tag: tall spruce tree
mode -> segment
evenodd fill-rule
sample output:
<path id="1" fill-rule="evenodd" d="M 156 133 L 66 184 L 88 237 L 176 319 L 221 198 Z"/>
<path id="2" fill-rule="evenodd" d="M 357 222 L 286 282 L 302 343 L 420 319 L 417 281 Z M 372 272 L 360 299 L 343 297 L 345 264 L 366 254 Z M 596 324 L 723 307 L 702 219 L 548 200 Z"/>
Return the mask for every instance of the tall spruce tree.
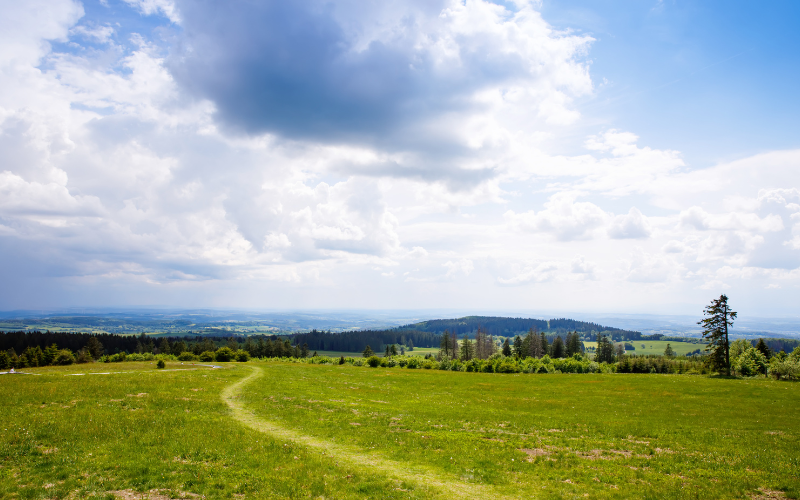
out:
<path id="1" fill-rule="evenodd" d="M 374 355 L 374 353 L 370 346 L 368 345 L 367 345 L 364 350 L 362 354 L 365 359 Z"/>
<path id="2" fill-rule="evenodd" d="M 502 351 L 503 356 L 507 356 L 505 357 L 511 356 L 512 352 L 512 351 L 508 338 L 506 338 L 503 344 Z"/>
<path id="3" fill-rule="evenodd" d="M 518 334 L 514 340 L 513 348 L 514 354 L 516 358 L 524 358 L 524 349 L 523 345 L 524 341 Z"/>
<path id="4" fill-rule="evenodd" d="M 552 345 L 552 358 L 563 358 L 565 353 L 564 342 L 560 335 L 557 336 Z"/>
<path id="5" fill-rule="evenodd" d="M 467 334 L 465 334 L 461 342 L 460 353 L 460 359 L 463 361 L 469 361 L 475 357 L 475 352 L 473 342 L 469 339 Z"/>
<path id="6" fill-rule="evenodd" d="M 737 318 L 737 313 L 731 310 L 728 304 L 728 297 L 722 293 L 719 299 L 712 300 L 710 305 L 706 306 L 703 312 L 706 317 L 697 323 L 703 326 L 703 337 L 708 343 L 705 349 L 709 353 L 709 360 L 713 368 L 718 371 L 724 370 L 727 376 L 731 374 L 730 357 L 730 347 L 728 335 L 728 327 L 733 325 L 733 320 Z"/>
<path id="7" fill-rule="evenodd" d="M 451 349 L 450 335 L 448 330 L 445 330 L 440 342 L 440 350 L 439 357 L 442 359 L 446 359 L 450 358 L 450 347 Z"/>
<path id="8" fill-rule="evenodd" d="M 605 362 L 608 363 L 612 363 L 614 360 L 614 347 L 612 342 L 604 335 L 600 335 L 597 342 L 597 347 L 595 357 L 595 361 L 599 363 Z"/>
<path id="9" fill-rule="evenodd" d="M 542 352 L 542 356 L 551 354 L 550 353 L 550 346 L 548 342 L 547 338 L 544 332 L 541 332 L 540 336 L 540 340 Z"/>
<path id="10" fill-rule="evenodd" d="M 772 352 L 766 343 L 765 343 L 763 338 L 759 338 L 759 340 L 755 348 L 764 355 L 767 360 L 769 360 L 772 356 Z"/>

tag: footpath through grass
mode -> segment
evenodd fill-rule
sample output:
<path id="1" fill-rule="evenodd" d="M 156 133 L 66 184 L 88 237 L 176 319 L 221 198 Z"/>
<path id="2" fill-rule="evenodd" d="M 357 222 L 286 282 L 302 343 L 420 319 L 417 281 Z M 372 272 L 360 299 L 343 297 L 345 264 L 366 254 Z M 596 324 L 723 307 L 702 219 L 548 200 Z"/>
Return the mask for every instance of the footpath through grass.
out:
<path id="1" fill-rule="evenodd" d="M 0 499 L 116 498 L 111 492 L 125 490 L 145 492 L 155 489 L 174 499 L 191 492 L 209 498 L 304 498 L 312 497 L 343 498 L 425 498 L 437 496 L 424 488 L 414 493 L 397 491 L 398 484 L 382 475 L 337 465 L 335 461 L 291 442 L 279 440 L 246 427 L 232 417 L 231 412 L 220 396 L 222 390 L 253 372 L 244 365 L 225 363 L 223 369 L 198 368 L 190 370 L 169 371 L 194 367 L 168 362 L 166 370 L 156 370 L 154 364 L 141 362 L 52 367 L 24 370 L 42 375 L 0 375 Z"/>
<path id="2" fill-rule="evenodd" d="M 798 385 L 762 379 L 737 380 L 681 375 L 510 375 L 412 370 L 387 370 L 340 366 L 268 363 L 261 380 L 243 388 L 244 403 L 258 416 L 304 435 L 344 444 L 399 463 L 419 464 L 441 470 L 443 475 L 473 484 L 490 485 L 499 493 L 519 497 L 577 497 L 586 494 L 593 498 L 749 498 L 761 488 L 784 491 L 791 497 L 797 497 L 800 484 L 800 393 Z"/>
<path id="3" fill-rule="evenodd" d="M 508 375 L 269 362 L 224 363 L 222 369 L 167 363 L 167 370 L 156 370 L 153 363 L 140 362 L 52 367 L 28 370 L 42 375 L 1 375 L 0 385 L 0 498 L 113 498 L 118 490 L 161 491 L 165 498 L 193 494 L 214 498 L 448 498 L 460 497 L 607 498 L 754 498 L 762 488 L 797 497 L 800 483 L 800 385 L 763 380 L 731 380 L 694 376 L 636 375 Z"/>

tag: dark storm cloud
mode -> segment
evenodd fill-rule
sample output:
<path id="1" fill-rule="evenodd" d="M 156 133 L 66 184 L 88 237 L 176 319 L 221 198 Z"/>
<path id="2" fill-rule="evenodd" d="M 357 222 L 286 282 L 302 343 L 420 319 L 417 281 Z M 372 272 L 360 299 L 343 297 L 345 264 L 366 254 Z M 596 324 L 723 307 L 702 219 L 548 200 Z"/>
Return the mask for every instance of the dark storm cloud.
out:
<path id="1" fill-rule="evenodd" d="M 419 20 L 408 14 L 393 25 L 391 34 L 358 47 L 358 26 L 376 22 L 352 6 L 312 1 L 215 2 L 186 0 L 179 3 L 185 33 L 181 43 L 170 59 L 170 69 L 178 82 L 197 96 L 210 99 L 216 104 L 219 119 L 228 126 L 251 133 L 270 132 L 297 138 L 366 140 L 402 128 L 423 117 L 449 110 L 462 110 L 468 106 L 464 98 L 487 82 L 502 81 L 520 73 L 519 56 L 461 51 L 458 71 L 440 71 L 428 50 L 419 46 Z M 436 18 L 442 7 L 428 5 L 426 15 Z"/>

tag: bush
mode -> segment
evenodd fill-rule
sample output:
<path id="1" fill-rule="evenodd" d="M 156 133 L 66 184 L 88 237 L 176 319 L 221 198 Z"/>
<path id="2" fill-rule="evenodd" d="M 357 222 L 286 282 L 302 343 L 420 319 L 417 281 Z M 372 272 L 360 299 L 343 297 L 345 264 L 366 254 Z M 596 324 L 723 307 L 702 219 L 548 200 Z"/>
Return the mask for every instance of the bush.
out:
<path id="1" fill-rule="evenodd" d="M 234 359 L 235 354 L 233 350 L 228 347 L 222 347 L 217 350 L 215 356 L 216 361 L 221 362 L 228 362 Z"/>
<path id="2" fill-rule="evenodd" d="M 369 366 L 373 368 L 375 368 L 381 365 L 381 358 L 380 358 L 376 356 L 370 356 L 366 361 Z"/>
<path id="3" fill-rule="evenodd" d="M 237 350 L 235 354 L 235 360 L 238 362 L 245 362 L 249 361 L 250 357 L 249 353 L 247 351 L 243 350 Z"/>
<path id="4" fill-rule="evenodd" d="M 199 360 L 203 362 L 211 362 L 215 361 L 215 356 L 214 352 L 210 351 L 203 351 L 199 356 Z"/>
<path id="5" fill-rule="evenodd" d="M 788 357 L 782 361 L 774 357 L 770 363 L 769 372 L 772 377 L 778 380 L 800 380 L 800 361 L 792 357 Z"/>
<path id="6" fill-rule="evenodd" d="M 71 351 L 67 349 L 62 349 L 64 350 L 59 350 L 54 360 L 54 365 L 70 365 L 74 363 L 75 359 Z"/>
<path id="7" fill-rule="evenodd" d="M 178 357 L 178 361 L 193 361 L 197 360 L 197 356 L 192 353 L 192 352 L 185 351 L 180 353 Z"/>
<path id="8" fill-rule="evenodd" d="M 87 363 L 95 361 L 94 360 L 89 352 L 88 353 L 85 349 L 81 349 L 78 353 L 76 360 L 76 363 L 80 364 Z"/>
<path id="9" fill-rule="evenodd" d="M 418 357 L 416 356 L 411 356 L 407 361 L 406 365 L 405 367 L 409 369 L 416 369 L 420 367 L 420 363 Z"/>
<path id="10" fill-rule="evenodd" d="M 766 374 L 767 361 L 764 355 L 756 349 L 752 347 L 749 347 L 737 357 L 732 364 L 735 371 L 741 375 L 746 376 L 752 376 L 760 374 Z"/>
<path id="11" fill-rule="evenodd" d="M 162 369 L 166 367 L 164 360 L 158 360 L 157 364 L 156 362 L 156 366 L 158 369 Z"/>

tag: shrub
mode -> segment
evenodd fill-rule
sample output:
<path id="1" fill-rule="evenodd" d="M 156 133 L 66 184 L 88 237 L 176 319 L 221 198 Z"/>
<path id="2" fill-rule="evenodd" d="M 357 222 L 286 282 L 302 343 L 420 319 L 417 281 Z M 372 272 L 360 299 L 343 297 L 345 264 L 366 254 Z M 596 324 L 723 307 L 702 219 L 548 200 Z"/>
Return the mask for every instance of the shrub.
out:
<path id="1" fill-rule="evenodd" d="M 345 363 L 345 359 L 342 355 L 339 360 L 339 365 L 344 365 Z"/>
<path id="2" fill-rule="evenodd" d="M 235 354 L 235 360 L 238 362 L 245 362 L 249 361 L 250 357 L 249 353 L 247 351 L 243 350 L 237 350 Z"/>
<path id="3" fill-rule="evenodd" d="M 197 356 L 191 352 L 185 351 L 180 353 L 178 357 L 178 361 L 193 361 L 197 360 Z"/>
<path id="4" fill-rule="evenodd" d="M 88 352 L 84 349 L 78 350 L 78 354 L 76 358 L 76 363 L 80 364 L 85 363 L 93 362 L 94 360 L 89 352 Z"/>
<path id="5" fill-rule="evenodd" d="M 416 356 L 411 356 L 408 360 L 406 366 L 406 368 L 411 369 L 416 369 L 420 367 L 420 363 L 418 357 Z"/>
<path id="6" fill-rule="evenodd" d="M 380 358 L 376 356 L 369 356 L 366 361 L 369 366 L 373 368 L 375 368 L 381 365 L 381 358 Z"/>
<path id="7" fill-rule="evenodd" d="M 74 363 L 75 359 L 71 351 L 67 349 L 62 349 L 64 350 L 59 350 L 54 360 L 54 364 L 59 365 L 70 365 Z"/>
<path id="8" fill-rule="evenodd" d="M 215 357 L 216 361 L 221 362 L 228 362 L 234 359 L 235 353 L 231 348 L 227 347 L 220 347 L 216 352 Z"/>
<path id="9" fill-rule="evenodd" d="M 156 367 L 159 369 L 161 369 L 165 368 L 165 364 L 164 360 L 158 360 L 157 364 L 156 362 Z"/>
<path id="10" fill-rule="evenodd" d="M 774 357 L 769 366 L 769 372 L 772 377 L 778 380 L 800 380 L 800 362 L 795 358 L 791 357 L 781 360 Z"/>
<path id="11" fill-rule="evenodd" d="M 215 356 L 214 352 L 210 351 L 203 351 L 199 356 L 199 360 L 205 362 L 211 362 L 215 361 Z"/>
<path id="12" fill-rule="evenodd" d="M 732 364 L 735 371 L 741 375 L 746 376 L 753 376 L 759 374 L 766 374 L 767 361 L 764 355 L 756 349 L 752 347 L 749 347 L 737 357 Z"/>

